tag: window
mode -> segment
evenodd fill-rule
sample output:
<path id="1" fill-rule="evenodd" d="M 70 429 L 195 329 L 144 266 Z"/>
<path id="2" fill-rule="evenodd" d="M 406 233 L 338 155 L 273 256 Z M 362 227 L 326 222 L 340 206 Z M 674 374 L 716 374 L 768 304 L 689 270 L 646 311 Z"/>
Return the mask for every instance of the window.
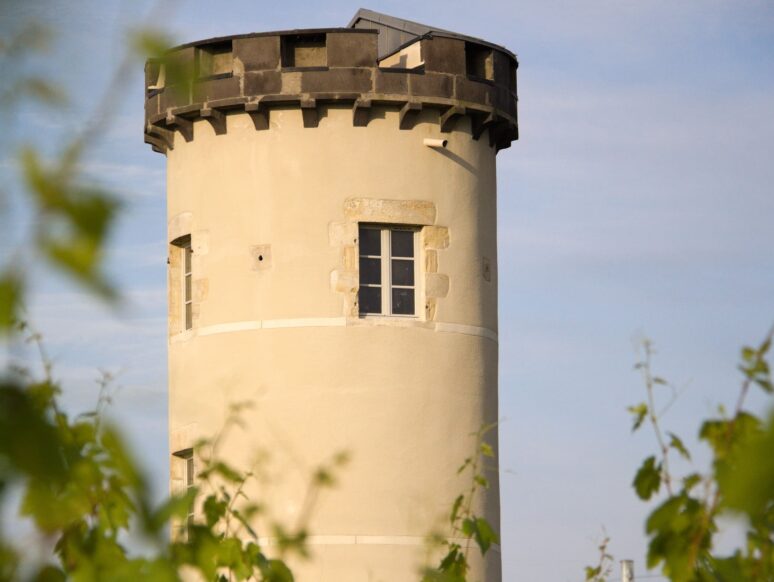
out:
<path id="1" fill-rule="evenodd" d="M 308 67 L 323 67 L 327 66 L 326 34 L 304 34 L 302 35 L 287 35 L 281 37 L 282 66 L 303 68 Z"/>
<path id="2" fill-rule="evenodd" d="M 467 75 L 476 79 L 483 80 L 493 80 L 494 76 L 493 57 L 492 49 L 485 46 L 468 42 L 465 44 L 466 64 Z"/>
<path id="3" fill-rule="evenodd" d="M 412 316 L 416 315 L 416 265 L 415 254 L 417 229 L 408 227 L 372 225 L 360 225 L 359 230 L 359 287 L 358 302 L 360 315 L 376 314 Z"/>
<path id="4" fill-rule="evenodd" d="M 186 493 L 190 492 L 195 487 L 195 470 L 193 449 L 186 449 L 174 453 L 174 456 L 178 458 L 178 462 L 184 463 L 185 470 L 183 474 Z M 194 512 L 194 504 L 192 503 L 188 510 L 185 522 L 180 525 L 180 536 L 188 537 L 190 529 L 194 522 L 195 513 Z"/>
<path id="5" fill-rule="evenodd" d="M 189 235 L 179 238 L 171 243 L 180 250 L 180 263 L 182 276 L 181 281 L 182 310 L 183 330 L 192 329 L 192 254 L 191 237 Z"/>
<path id="6" fill-rule="evenodd" d="M 226 76 L 233 73 L 233 54 L 231 41 L 221 43 L 217 43 L 198 47 L 197 53 L 198 61 L 198 77 L 203 78 Z"/>

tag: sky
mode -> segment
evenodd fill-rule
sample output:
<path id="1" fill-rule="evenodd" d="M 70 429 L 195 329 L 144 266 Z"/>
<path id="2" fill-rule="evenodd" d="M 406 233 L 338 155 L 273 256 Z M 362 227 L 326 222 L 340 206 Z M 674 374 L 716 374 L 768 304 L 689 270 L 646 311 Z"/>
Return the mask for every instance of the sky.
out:
<path id="1" fill-rule="evenodd" d="M 656 450 L 653 436 L 645 431 L 632 435 L 627 407 L 644 399 L 643 385 L 634 369 L 637 341 L 649 336 L 657 346 L 656 368 L 680 393 L 664 424 L 693 445 L 700 420 L 735 400 L 741 380 L 736 367 L 740 346 L 760 340 L 774 320 L 774 3 L 753 0 L 619 1 L 608 0 L 483 2 L 382 2 L 364 7 L 504 44 L 518 55 L 520 140 L 498 154 L 498 208 L 501 490 L 504 581 L 576 581 L 596 558 L 596 546 L 606 530 L 615 559 L 633 559 L 638 578 L 646 575 L 644 521 L 650 506 L 637 500 L 629 484 L 641 460 Z M 125 208 L 108 250 L 107 266 L 125 296 L 120 310 L 102 305 L 83 289 L 38 268 L 28 314 L 44 335 L 70 410 L 88 409 L 96 400 L 98 369 L 116 375 L 112 414 L 135 446 L 160 498 L 167 488 L 165 159 L 143 144 L 143 63 L 137 62 L 122 82 L 106 131 L 91 147 L 83 171 L 121 196 Z M 25 140 L 50 153 L 57 149 L 99 100 L 115 65 L 126 50 L 126 30 L 139 24 L 152 7 L 148 0 L 10 3 L 14 18 L 47 22 L 58 34 L 53 52 L 44 60 L 26 64 L 60 82 L 72 99 L 63 111 L 23 105 L 0 138 L 0 180 L 12 191 L 16 173 L 13 146 Z M 248 32 L 346 25 L 360 5 L 337 0 L 313 5 L 295 0 L 266 4 L 244 1 L 202 2 L 193 0 L 160 5 L 151 20 L 179 42 Z M 7 259 L 26 223 L 2 217 Z M 749 406 L 762 411 L 772 403 L 756 395 Z M 694 463 L 701 469 L 707 455 L 698 454 Z M 30 355 L 17 346 L 15 357 Z"/>

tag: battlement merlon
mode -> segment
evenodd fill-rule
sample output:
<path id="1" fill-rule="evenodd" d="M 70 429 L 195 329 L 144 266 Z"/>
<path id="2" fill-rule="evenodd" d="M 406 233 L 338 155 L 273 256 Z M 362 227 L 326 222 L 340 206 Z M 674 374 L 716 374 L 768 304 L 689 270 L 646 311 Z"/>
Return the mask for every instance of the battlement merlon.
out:
<path id="1" fill-rule="evenodd" d="M 244 111 L 251 116 L 257 130 L 269 129 L 269 114 L 273 107 L 300 107 L 305 127 L 316 127 L 327 106 L 351 106 L 354 126 L 368 126 L 372 108 L 381 106 L 400 109 L 399 129 L 412 129 L 416 113 L 422 109 L 437 110 L 440 132 L 452 132 L 458 120 L 468 116 L 473 140 L 487 135 L 491 146 L 498 150 L 509 147 L 518 138 L 516 74 L 518 63 L 514 54 L 496 45 L 446 31 L 417 28 L 425 25 L 392 19 L 409 25 L 398 32 L 368 16 L 387 16 L 361 10 L 348 28 L 312 29 L 246 34 L 216 38 L 190 43 L 171 49 L 163 59 L 148 60 L 145 69 L 145 141 L 162 154 L 174 146 L 173 132 L 178 131 L 187 142 L 194 139 L 194 121 L 205 118 L 219 134 L 226 132 L 226 114 Z"/>

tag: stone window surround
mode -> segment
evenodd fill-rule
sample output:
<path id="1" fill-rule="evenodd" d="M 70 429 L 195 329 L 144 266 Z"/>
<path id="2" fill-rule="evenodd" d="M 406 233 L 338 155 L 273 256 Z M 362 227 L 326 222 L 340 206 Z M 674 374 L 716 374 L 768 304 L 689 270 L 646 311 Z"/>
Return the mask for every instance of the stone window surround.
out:
<path id="1" fill-rule="evenodd" d="M 344 221 L 332 222 L 329 226 L 330 245 L 340 250 L 341 263 L 331 274 L 331 289 L 343 296 L 343 314 L 348 325 L 364 324 L 369 325 L 389 324 L 394 325 L 420 325 L 434 321 L 439 301 L 449 294 L 449 276 L 439 271 L 439 252 L 449 248 L 449 228 L 436 224 L 436 207 L 432 202 L 421 200 L 398 200 L 363 198 L 348 198 L 344 204 Z M 417 309 L 417 317 L 404 317 L 382 316 L 370 314 L 366 317 L 360 316 L 358 305 L 359 273 L 359 256 L 357 242 L 360 223 L 408 226 L 417 228 L 419 245 L 415 252 L 419 276 L 416 282 L 416 302 L 424 302 L 424 309 Z"/>

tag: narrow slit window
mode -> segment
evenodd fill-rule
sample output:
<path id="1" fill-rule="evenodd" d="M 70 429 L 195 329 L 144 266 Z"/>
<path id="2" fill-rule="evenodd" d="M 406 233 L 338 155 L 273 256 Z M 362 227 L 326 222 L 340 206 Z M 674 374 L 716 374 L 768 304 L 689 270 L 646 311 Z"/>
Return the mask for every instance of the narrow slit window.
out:
<path id="1" fill-rule="evenodd" d="M 478 80 L 487 80 L 492 81 L 494 77 L 493 57 L 493 53 L 491 48 L 474 43 L 468 42 L 465 44 L 466 66 L 466 70 L 468 76 Z"/>
<path id="2" fill-rule="evenodd" d="M 183 263 L 184 291 L 183 295 L 184 303 L 184 325 L 186 330 L 192 328 L 192 252 L 190 238 L 182 249 L 184 259 Z"/>
<path id="3" fill-rule="evenodd" d="M 186 466 L 186 489 L 188 493 L 193 489 L 195 485 L 194 458 L 192 452 L 185 458 Z M 194 523 L 194 507 L 193 503 L 189 508 L 186 520 L 186 531 L 187 535 L 190 535 L 190 530 Z"/>
<path id="4" fill-rule="evenodd" d="M 176 263 L 179 267 L 180 277 L 180 289 L 179 293 L 181 310 L 182 331 L 192 329 L 193 317 L 192 274 L 192 257 L 193 253 L 190 235 L 176 239 L 171 243 L 176 249 L 177 256 Z"/>
<path id="5" fill-rule="evenodd" d="M 174 461 L 183 464 L 183 471 L 184 469 L 183 479 L 186 493 L 190 493 L 195 486 L 195 463 L 193 449 L 190 448 L 173 453 Z M 182 539 L 190 539 L 190 532 L 195 520 L 194 504 L 192 503 L 188 510 L 185 520 L 179 525 L 179 534 Z"/>
<path id="6" fill-rule="evenodd" d="M 359 291 L 358 298 L 359 312 L 361 316 L 372 314 L 412 316 L 416 315 L 416 242 L 417 230 L 412 228 L 374 225 L 361 225 L 359 229 Z"/>

